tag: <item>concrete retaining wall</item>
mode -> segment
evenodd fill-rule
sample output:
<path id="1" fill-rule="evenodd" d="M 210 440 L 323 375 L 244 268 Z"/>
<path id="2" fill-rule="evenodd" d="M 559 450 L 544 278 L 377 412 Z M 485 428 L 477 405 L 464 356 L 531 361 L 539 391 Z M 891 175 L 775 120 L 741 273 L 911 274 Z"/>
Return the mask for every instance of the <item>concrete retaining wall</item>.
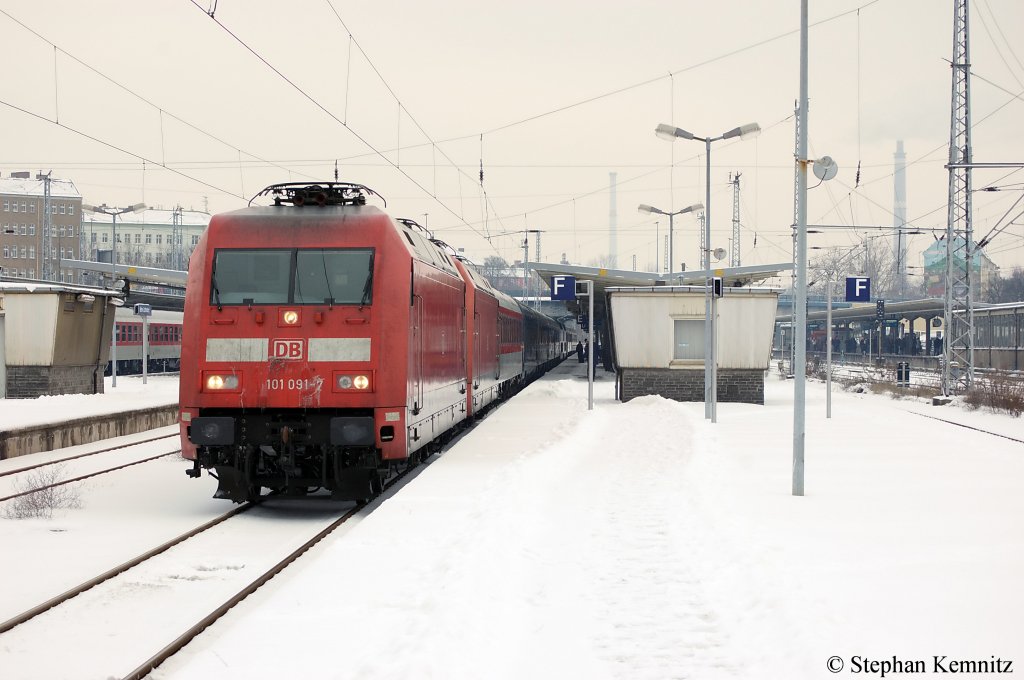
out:
<path id="1" fill-rule="evenodd" d="M 103 393 L 104 387 L 102 373 L 95 364 L 80 366 L 27 366 L 13 365 L 7 366 L 7 398 L 34 398 L 46 395 L 73 394 L 88 394 Z"/>
<path id="2" fill-rule="evenodd" d="M 679 401 L 704 401 L 704 369 L 620 368 L 620 400 L 624 402 L 640 396 L 655 395 Z M 717 376 L 717 401 L 764 404 L 764 370 L 736 369 L 718 369 Z"/>
<path id="3" fill-rule="evenodd" d="M 59 423 L 27 427 L 0 432 L 0 460 L 42 451 L 47 451 L 150 430 L 171 425 L 177 422 L 178 406 L 177 404 L 133 411 L 95 416 Z"/>

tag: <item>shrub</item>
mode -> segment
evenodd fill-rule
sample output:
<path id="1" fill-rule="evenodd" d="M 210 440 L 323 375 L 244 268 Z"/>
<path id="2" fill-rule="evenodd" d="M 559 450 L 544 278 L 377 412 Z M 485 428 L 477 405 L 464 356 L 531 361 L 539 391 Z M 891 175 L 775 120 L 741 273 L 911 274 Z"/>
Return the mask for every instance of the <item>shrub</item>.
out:
<path id="1" fill-rule="evenodd" d="M 51 518 L 55 509 L 74 508 L 82 507 L 78 486 L 73 484 L 52 485 L 57 484 L 65 478 L 65 465 L 57 464 L 36 469 L 27 473 L 14 486 L 16 494 L 31 491 L 8 501 L 3 513 L 8 519 Z"/>
<path id="2" fill-rule="evenodd" d="M 964 395 L 964 401 L 969 408 L 975 409 L 986 408 L 997 413 L 1006 413 L 1019 418 L 1024 411 L 1024 380 L 1004 374 L 991 374 L 982 379 L 976 380 L 973 387 Z"/>

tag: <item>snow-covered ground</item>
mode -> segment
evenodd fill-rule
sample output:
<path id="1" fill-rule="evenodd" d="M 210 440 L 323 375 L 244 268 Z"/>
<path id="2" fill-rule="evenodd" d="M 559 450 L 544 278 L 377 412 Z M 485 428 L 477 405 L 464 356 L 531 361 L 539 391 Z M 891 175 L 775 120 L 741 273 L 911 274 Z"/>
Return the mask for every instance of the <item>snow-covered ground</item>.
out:
<path id="1" fill-rule="evenodd" d="M 0 399 L 0 431 L 55 422 L 63 420 L 176 404 L 178 399 L 178 375 L 149 375 L 144 385 L 141 376 L 118 376 L 118 386 L 114 388 L 110 377 L 105 378 L 105 393 L 101 395 L 76 394 L 45 396 L 32 399 Z"/>
<path id="2" fill-rule="evenodd" d="M 647 397 L 623 404 L 614 400 L 611 374 L 601 374 L 590 413 L 582 366 L 572 361 L 535 383 L 488 417 L 401 489 L 336 538 L 324 542 L 157 670 L 154 678 L 831 678 L 841 662 L 840 676 L 895 677 L 883 663 L 923 661 L 928 674 L 955 661 L 1011 660 L 1017 674 L 1024 660 L 1024 444 L 916 415 L 934 415 L 1024 440 L 1024 423 L 1019 419 L 873 395 L 833 392 L 833 417 L 826 420 L 824 385 L 808 383 L 806 496 L 791 496 L 793 383 L 768 372 L 765 406 L 719 403 L 717 425 L 703 420 L 703 405 Z M 58 571 L 66 575 L 102 564 L 113 541 L 96 541 L 106 522 L 123 543 L 144 544 L 147 533 L 166 534 L 185 519 L 200 521 L 223 507 L 208 498 L 216 482 L 185 479 L 183 462 L 162 461 L 135 467 L 123 486 L 111 479 L 81 486 L 83 506 L 46 520 L 0 520 L 5 555 L 66 555 Z M 17 569 L 0 560 L 2 587 L 45 591 L 54 569 Z M 4 636 L 0 635 L 0 667 L 5 678 L 36 678 L 32 666 L 4 664 Z M 68 660 L 66 677 L 76 678 L 73 639 L 59 645 Z"/>

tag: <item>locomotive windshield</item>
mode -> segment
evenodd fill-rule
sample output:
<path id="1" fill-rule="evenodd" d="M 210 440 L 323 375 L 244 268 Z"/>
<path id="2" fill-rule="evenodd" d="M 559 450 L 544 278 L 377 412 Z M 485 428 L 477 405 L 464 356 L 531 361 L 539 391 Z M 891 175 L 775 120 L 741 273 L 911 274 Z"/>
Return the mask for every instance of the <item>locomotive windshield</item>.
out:
<path id="1" fill-rule="evenodd" d="M 372 299 L 372 279 L 374 251 L 370 249 L 268 249 L 250 250 L 219 249 L 215 254 L 211 285 L 210 303 L 218 305 L 316 304 L 369 305 Z"/>

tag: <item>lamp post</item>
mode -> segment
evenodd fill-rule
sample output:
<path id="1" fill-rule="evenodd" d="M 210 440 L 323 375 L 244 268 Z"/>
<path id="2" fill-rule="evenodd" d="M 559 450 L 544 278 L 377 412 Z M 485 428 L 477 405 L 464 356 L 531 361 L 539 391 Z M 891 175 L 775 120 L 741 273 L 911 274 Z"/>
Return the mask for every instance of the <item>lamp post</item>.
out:
<path id="1" fill-rule="evenodd" d="M 706 281 L 705 305 L 706 309 L 705 322 L 705 418 L 716 422 L 717 385 L 715 385 L 713 368 L 714 356 L 711 312 L 712 308 L 711 296 L 710 245 L 711 223 L 710 198 L 710 178 L 711 164 L 710 160 L 711 142 L 738 137 L 742 140 L 757 136 L 762 130 L 756 122 L 731 129 L 717 137 L 699 137 L 688 131 L 668 124 L 659 124 L 654 131 L 658 137 L 672 141 L 678 138 L 689 140 L 704 141 L 706 151 L 706 180 L 705 217 L 702 249 L 702 267 L 705 271 Z"/>
<path id="2" fill-rule="evenodd" d="M 124 208 L 116 208 L 108 207 L 105 203 L 98 206 L 94 206 L 87 204 L 83 204 L 82 208 L 94 213 L 104 214 L 112 216 L 112 239 L 111 266 L 112 286 L 116 278 L 116 261 L 117 257 L 116 238 L 116 220 L 118 215 L 134 212 L 145 209 L 147 205 L 140 203 Z M 112 335 L 111 354 L 112 380 L 111 388 L 116 388 L 117 384 L 117 324 L 115 319 Z M 148 359 L 144 355 L 143 362 Z"/>
<path id="3" fill-rule="evenodd" d="M 668 252 L 669 258 L 669 274 L 673 271 L 675 262 L 674 257 L 673 231 L 674 227 L 673 220 L 674 216 L 690 212 L 698 211 L 705 208 L 702 204 L 698 203 L 674 212 L 666 212 L 650 205 L 642 204 L 638 205 L 638 211 L 642 213 L 665 215 L 669 217 L 669 248 Z"/>

